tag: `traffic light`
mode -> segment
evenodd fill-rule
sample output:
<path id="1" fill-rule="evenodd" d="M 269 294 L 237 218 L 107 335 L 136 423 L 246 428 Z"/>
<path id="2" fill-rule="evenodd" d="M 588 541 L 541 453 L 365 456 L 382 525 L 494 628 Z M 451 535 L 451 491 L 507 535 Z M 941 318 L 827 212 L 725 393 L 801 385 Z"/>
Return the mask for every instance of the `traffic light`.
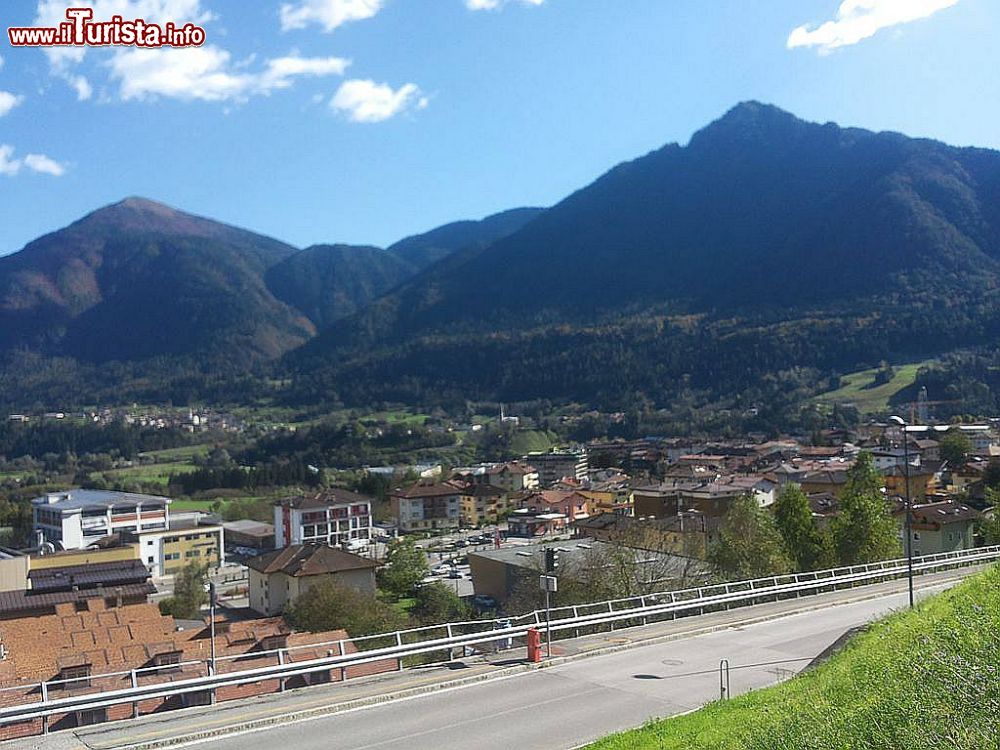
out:
<path id="1" fill-rule="evenodd" d="M 546 548 L 544 552 L 545 573 L 549 574 L 553 574 L 557 571 L 559 564 L 559 558 L 558 551 L 554 548 Z"/>

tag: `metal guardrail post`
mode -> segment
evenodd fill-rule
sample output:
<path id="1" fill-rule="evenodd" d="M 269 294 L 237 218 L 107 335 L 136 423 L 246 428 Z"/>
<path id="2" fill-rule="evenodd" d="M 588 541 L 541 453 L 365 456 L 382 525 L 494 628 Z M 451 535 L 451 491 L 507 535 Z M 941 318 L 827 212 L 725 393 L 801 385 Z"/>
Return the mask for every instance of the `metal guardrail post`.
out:
<path id="1" fill-rule="evenodd" d="M 130 673 L 131 687 L 134 689 L 138 687 L 138 677 L 135 668 Z M 132 718 L 135 719 L 139 718 L 139 703 L 135 700 L 132 704 Z"/>
<path id="2" fill-rule="evenodd" d="M 278 649 L 277 653 L 277 657 L 279 665 L 285 665 L 285 653 L 283 649 Z M 285 692 L 286 686 L 286 681 L 283 677 L 279 679 L 279 693 Z"/>
<path id="3" fill-rule="evenodd" d="M 43 705 L 48 701 L 48 688 L 47 683 L 43 681 L 40 684 L 40 691 Z M 43 735 L 47 735 L 49 731 L 50 716 L 46 715 L 42 717 L 42 731 Z"/>

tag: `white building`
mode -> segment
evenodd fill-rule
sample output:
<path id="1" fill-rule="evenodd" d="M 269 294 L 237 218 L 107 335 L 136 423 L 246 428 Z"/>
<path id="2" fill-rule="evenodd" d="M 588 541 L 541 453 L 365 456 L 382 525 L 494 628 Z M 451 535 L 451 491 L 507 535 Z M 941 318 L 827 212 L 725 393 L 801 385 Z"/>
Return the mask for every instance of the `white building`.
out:
<path id="1" fill-rule="evenodd" d="M 86 548 L 100 539 L 115 533 L 165 531 L 169 529 L 169 498 L 121 492 L 73 489 L 65 491 L 52 492 L 32 500 L 33 524 L 36 531 L 41 532 L 45 539 L 60 549 L 72 550 Z"/>
<path id="2" fill-rule="evenodd" d="M 544 488 L 548 488 L 563 478 L 569 478 L 581 481 L 587 479 L 589 470 L 588 455 L 586 449 L 530 453 L 522 459 L 525 463 L 533 467 L 537 472 L 539 485 Z"/>
<path id="3" fill-rule="evenodd" d="M 275 547 L 279 549 L 293 545 L 315 543 L 354 549 L 367 546 L 372 535 L 372 512 L 370 499 L 352 492 L 340 489 L 330 489 L 311 495 L 288 498 L 275 502 L 274 512 Z"/>

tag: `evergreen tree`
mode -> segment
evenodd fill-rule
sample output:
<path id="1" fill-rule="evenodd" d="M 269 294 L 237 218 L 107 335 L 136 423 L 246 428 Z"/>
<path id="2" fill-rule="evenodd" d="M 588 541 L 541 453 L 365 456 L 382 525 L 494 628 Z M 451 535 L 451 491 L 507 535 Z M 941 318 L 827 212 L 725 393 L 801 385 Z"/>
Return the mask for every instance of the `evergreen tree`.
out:
<path id="1" fill-rule="evenodd" d="M 782 537 L 777 528 L 773 517 L 748 495 L 742 495 L 735 500 L 729 510 L 720 531 L 719 538 L 709 553 L 709 562 L 721 573 L 729 579 L 749 579 L 787 573 L 794 567 L 786 552 Z"/>
<path id="2" fill-rule="evenodd" d="M 882 479 L 875 467 L 871 455 L 861 451 L 854 466 L 848 471 L 847 482 L 841 494 L 838 515 L 834 520 L 832 527 L 835 547 L 841 565 L 861 564 L 880 561 L 898 556 L 901 550 L 898 527 L 891 514 L 889 504 L 882 492 Z"/>
<path id="3" fill-rule="evenodd" d="M 797 484 L 788 484 L 780 492 L 774 507 L 775 523 L 784 541 L 785 549 L 788 555 L 794 562 L 796 571 L 805 571 L 821 569 L 832 563 L 832 543 L 828 536 L 819 529 L 814 521 L 807 497 Z"/>

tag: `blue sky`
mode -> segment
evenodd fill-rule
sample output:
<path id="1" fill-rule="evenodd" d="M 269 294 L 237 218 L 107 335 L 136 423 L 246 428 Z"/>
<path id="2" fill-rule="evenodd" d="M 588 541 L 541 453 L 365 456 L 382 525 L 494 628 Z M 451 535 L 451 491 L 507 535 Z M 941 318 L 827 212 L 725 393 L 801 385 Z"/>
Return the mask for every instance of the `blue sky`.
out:
<path id="1" fill-rule="evenodd" d="M 1000 29 L 1000 3 L 988 0 L 410 0 L 71 0 L 132 17 L 203 21 L 208 41 L 200 50 L 91 49 L 81 58 L 0 44 L 0 254 L 13 252 L 32 239 L 128 195 L 141 195 L 305 246 L 320 242 L 387 244 L 412 232 L 517 206 L 552 204 L 617 163 L 689 135 L 744 99 L 771 102 L 807 119 L 906 132 L 959 144 L 1000 148 L 1000 56 L 992 30 Z M 2 27 L 30 25 L 64 11 L 68 0 L 2 0 Z"/>

